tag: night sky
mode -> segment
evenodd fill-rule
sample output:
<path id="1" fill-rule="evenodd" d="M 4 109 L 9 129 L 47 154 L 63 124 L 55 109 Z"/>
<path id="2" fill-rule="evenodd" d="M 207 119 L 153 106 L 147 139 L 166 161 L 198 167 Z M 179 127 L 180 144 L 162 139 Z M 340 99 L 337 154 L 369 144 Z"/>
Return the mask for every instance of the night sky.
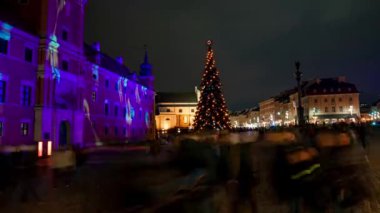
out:
<path id="1" fill-rule="evenodd" d="M 223 88 L 228 106 L 232 111 L 254 106 L 260 101 L 296 85 L 293 75 L 295 60 L 300 60 L 304 78 L 347 76 L 348 81 L 355 83 L 361 92 L 362 102 L 372 102 L 380 96 L 380 0 L 344 0 L 322 1 L 294 0 L 290 1 L 278 0 L 186 0 L 89 0 L 86 7 L 85 34 L 86 42 L 100 41 L 102 51 L 112 56 L 123 56 L 126 64 L 133 70 L 137 70 L 143 59 L 143 44 L 148 45 L 150 60 L 154 67 L 156 91 L 194 91 L 194 86 L 200 84 L 206 52 L 206 39 L 214 40 L 214 48 L 217 66 L 221 73 Z"/>

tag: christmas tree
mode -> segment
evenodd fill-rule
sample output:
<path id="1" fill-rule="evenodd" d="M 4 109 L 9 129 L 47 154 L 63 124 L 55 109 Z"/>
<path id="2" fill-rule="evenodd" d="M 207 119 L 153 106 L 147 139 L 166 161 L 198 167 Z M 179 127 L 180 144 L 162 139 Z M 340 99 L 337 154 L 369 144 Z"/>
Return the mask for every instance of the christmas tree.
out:
<path id="1" fill-rule="evenodd" d="M 228 111 L 226 105 L 225 99 L 221 90 L 221 83 L 219 75 L 219 71 L 215 65 L 215 60 L 214 53 L 212 47 L 212 42 L 207 40 L 208 51 L 207 51 L 205 67 L 201 83 L 201 92 L 200 99 L 198 103 L 197 109 L 194 122 L 194 130 L 222 130 L 231 128 Z"/>

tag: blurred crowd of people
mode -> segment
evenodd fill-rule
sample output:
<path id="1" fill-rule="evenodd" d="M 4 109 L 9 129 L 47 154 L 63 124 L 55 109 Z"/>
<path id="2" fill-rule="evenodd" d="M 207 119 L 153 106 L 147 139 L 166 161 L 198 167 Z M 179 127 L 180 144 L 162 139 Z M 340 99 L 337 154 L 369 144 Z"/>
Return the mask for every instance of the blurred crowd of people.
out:
<path id="1" fill-rule="evenodd" d="M 1 171 L 0 180 L 0 195 L 8 201 L 5 202 L 23 202 L 34 201 L 38 203 L 43 202 L 43 188 L 56 188 L 62 186 L 69 187 L 71 183 L 71 178 L 75 173 L 76 167 L 82 165 L 85 160 L 85 154 L 81 148 L 72 146 L 60 148 L 59 150 L 54 151 L 51 156 L 38 157 L 37 147 L 29 146 L 8 147 L 0 146 L 0 165 Z M 47 180 L 43 178 L 48 176 Z M 44 180 L 48 182 L 43 183 Z"/>

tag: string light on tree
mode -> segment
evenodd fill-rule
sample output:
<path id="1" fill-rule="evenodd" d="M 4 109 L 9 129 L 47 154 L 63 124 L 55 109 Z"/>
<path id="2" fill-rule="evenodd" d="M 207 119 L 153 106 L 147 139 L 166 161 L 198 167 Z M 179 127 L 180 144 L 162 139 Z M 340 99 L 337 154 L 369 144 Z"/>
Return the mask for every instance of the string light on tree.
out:
<path id="1" fill-rule="evenodd" d="M 203 75 L 202 75 L 200 100 L 199 100 L 195 117 L 194 124 L 194 130 L 216 130 L 231 129 L 228 111 L 224 97 L 221 90 L 221 83 L 219 75 L 220 74 L 215 65 L 216 64 L 212 47 L 212 41 L 208 39 L 207 44 L 208 51 L 207 51 Z"/>

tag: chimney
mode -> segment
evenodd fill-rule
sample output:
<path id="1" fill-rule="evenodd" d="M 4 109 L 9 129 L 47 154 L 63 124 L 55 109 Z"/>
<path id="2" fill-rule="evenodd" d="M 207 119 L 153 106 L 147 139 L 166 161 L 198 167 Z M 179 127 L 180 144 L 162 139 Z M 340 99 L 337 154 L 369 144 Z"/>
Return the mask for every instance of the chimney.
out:
<path id="1" fill-rule="evenodd" d="M 100 42 L 95 42 L 92 44 L 92 48 L 97 51 L 100 52 Z"/>
<path id="2" fill-rule="evenodd" d="M 124 65 L 123 57 L 119 56 L 117 58 L 116 56 L 116 60 L 120 65 Z"/>
<path id="3" fill-rule="evenodd" d="M 340 76 L 337 78 L 338 82 L 346 82 L 346 77 L 344 76 Z"/>

